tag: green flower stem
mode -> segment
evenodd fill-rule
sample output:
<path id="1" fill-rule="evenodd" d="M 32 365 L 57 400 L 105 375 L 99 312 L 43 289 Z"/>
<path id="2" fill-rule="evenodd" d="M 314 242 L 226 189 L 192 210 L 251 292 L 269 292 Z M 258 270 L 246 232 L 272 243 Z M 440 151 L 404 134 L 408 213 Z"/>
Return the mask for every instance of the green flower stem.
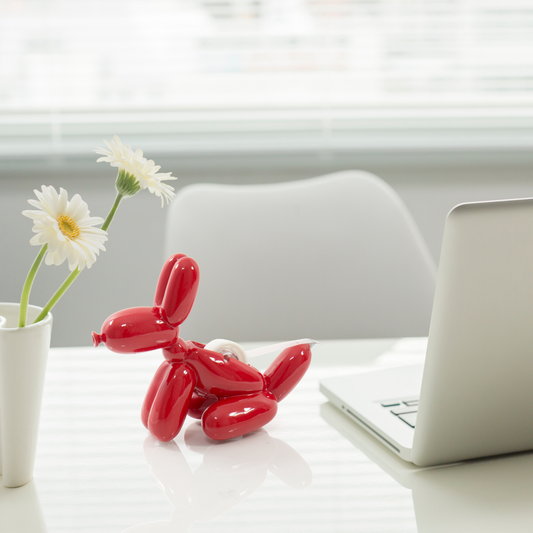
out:
<path id="1" fill-rule="evenodd" d="M 77 267 L 68 277 L 48 302 L 36 319 L 33 323 L 36 323 L 44 319 L 48 313 L 55 305 L 63 295 L 80 273 L 81 272 Z"/>
<path id="2" fill-rule="evenodd" d="M 27 276 L 22 292 L 19 313 L 19 327 L 25 327 L 26 323 L 29 300 L 31 290 L 35 277 L 47 250 L 48 245 L 44 244 L 36 258 Z"/>
<path id="3" fill-rule="evenodd" d="M 110 211 L 101 228 L 102 230 L 107 231 L 107 230 L 111 223 L 115 215 L 117 209 L 121 201 L 124 196 L 120 193 L 117 193 L 117 195 L 113 206 Z"/>

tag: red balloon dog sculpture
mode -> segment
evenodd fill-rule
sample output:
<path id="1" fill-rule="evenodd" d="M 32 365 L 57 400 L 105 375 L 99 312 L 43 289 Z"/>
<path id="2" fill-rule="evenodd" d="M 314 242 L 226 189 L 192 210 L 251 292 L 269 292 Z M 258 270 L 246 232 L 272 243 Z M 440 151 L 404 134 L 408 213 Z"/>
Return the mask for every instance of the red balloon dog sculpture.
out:
<path id="1" fill-rule="evenodd" d="M 200 419 L 205 434 L 214 440 L 224 440 L 240 436 L 260 428 L 272 420 L 277 411 L 277 404 L 295 387 L 307 370 L 311 359 L 311 344 L 303 344 L 284 349 L 263 375 L 254 368 L 229 355 L 206 349 L 204 344 L 184 340 L 179 337 L 179 327 L 189 315 L 197 293 L 199 281 L 199 267 L 193 259 L 182 254 L 177 254 L 170 257 L 163 266 L 157 285 L 153 307 L 136 307 L 117 312 L 104 321 L 101 334 L 93 333 L 94 346 L 104 342 L 110 350 L 121 353 L 136 353 L 162 348 L 165 360 L 156 371 L 145 398 L 141 414 L 142 422 L 154 437 L 161 441 L 170 441 L 179 433 L 186 415 Z"/>

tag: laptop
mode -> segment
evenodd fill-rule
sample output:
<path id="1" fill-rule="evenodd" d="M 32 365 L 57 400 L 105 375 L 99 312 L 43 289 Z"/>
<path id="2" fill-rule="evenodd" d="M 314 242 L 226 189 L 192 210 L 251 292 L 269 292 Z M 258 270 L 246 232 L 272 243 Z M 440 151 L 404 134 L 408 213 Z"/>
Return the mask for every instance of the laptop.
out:
<path id="1" fill-rule="evenodd" d="M 320 389 L 333 404 L 403 459 L 419 466 L 430 466 L 533 449 L 533 198 L 461 204 L 451 211 L 446 220 L 425 361 L 424 365 L 411 365 L 325 379 L 320 382 Z"/>

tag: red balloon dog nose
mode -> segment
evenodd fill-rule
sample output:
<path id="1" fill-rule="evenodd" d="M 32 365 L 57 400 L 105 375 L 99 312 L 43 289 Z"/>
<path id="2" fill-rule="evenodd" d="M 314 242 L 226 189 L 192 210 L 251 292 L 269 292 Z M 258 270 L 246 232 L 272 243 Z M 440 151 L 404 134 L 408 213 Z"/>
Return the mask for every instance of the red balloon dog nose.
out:
<path id="1" fill-rule="evenodd" d="M 105 343 L 106 339 L 106 337 L 105 333 L 103 333 L 100 335 L 95 332 L 92 332 L 92 338 L 94 346 L 97 347 L 103 342 Z"/>

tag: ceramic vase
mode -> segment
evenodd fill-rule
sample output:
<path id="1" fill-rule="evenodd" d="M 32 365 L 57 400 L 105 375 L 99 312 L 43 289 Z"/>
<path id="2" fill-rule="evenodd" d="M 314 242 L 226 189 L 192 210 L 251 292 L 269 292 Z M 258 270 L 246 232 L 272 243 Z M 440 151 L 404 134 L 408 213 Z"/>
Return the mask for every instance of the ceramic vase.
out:
<path id="1" fill-rule="evenodd" d="M 26 328 L 18 328 L 19 304 L 9 303 L 0 303 L 0 472 L 2 476 L 2 482 L 5 487 L 16 487 L 24 485 L 32 479 L 35 459 L 44 382 L 52 328 L 52 317 L 50 313 L 40 323 L 32 324 L 42 309 L 35 306 L 29 306 Z"/>

